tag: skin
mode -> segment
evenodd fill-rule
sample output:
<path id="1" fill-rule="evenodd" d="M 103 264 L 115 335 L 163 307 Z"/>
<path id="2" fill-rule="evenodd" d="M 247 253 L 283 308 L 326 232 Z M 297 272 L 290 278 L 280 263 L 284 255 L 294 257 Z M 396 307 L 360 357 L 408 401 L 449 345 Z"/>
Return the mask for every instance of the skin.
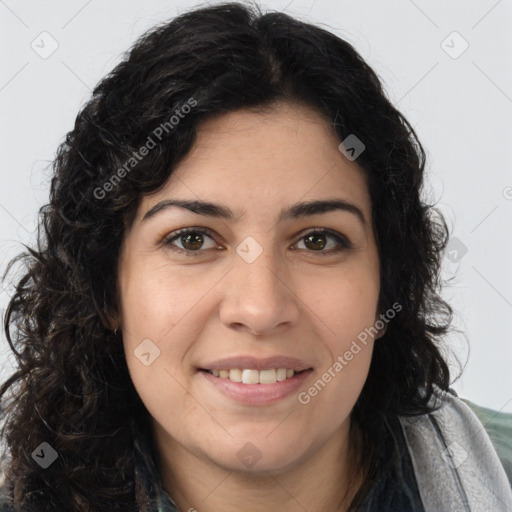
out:
<path id="1" fill-rule="evenodd" d="M 200 126 L 195 146 L 157 193 L 143 197 L 135 222 L 125 234 L 119 264 L 120 325 L 130 375 L 137 391 L 151 415 L 163 485 L 181 510 L 193 512 L 278 510 L 288 512 L 321 510 L 344 511 L 360 484 L 353 444 L 349 444 L 350 413 L 367 378 L 374 340 L 370 337 L 366 346 L 305 406 L 298 402 L 297 392 L 271 405 L 243 405 L 223 395 L 196 370 L 201 363 L 239 354 L 258 356 L 289 355 L 306 361 L 315 369 L 299 391 L 307 390 L 347 351 L 359 333 L 375 324 L 380 284 L 379 259 L 371 219 L 371 203 L 365 174 L 356 161 L 349 162 L 338 149 L 339 142 L 327 120 L 314 110 L 304 106 L 279 103 L 266 113 L 240 110 L 207 121 Z M 276 222 L 281 209 L 300 201 L 341 198 L 360 208 L 366 221 L 364 225 L 353 213 L 339 210 Z M 230 207 L 236 217 L 233 221 L 201 215 L 173 206 L 142 222 L 143 215 L 158 202 L 168 198 L 209 201 Z M 175 238 L 173 247 L 199 249 L 199 256 L 184 256 L 162 243 L 180 228 L 209 228 L 213 235 L 203 235 L 203 246 Z M 304 232 L 313 228 L 330 229 L 348 238 L 352 247 L 333 252 L 339 245 L 330 235 L 307 245 Z M 133 353 L 143 339 L 150 339 L 160 349 L 160 356 L 147 367 Z M 264 252 L 250 264 L 236 253 L 236 248 L 248 235 L 255 239 Z M 250 468 L 243 464 L 236 454 L 249 441 L 262 457 Z M 355 480 L 349 483 L 350 469 L 355 469 Z"/>

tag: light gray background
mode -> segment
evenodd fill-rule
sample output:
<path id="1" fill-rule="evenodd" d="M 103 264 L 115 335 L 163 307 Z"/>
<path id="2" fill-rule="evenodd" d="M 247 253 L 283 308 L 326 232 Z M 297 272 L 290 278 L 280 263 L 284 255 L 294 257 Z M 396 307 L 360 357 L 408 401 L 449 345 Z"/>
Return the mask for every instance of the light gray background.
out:
<path id="1" fill-rule="evenodd" d="M 452 230 L 450 257 L 445 259 L 443 276 L 452 280 L 443 293 L 457 311 L 455 325 L 465 333 L 450 336 L 449 348 L 466 366 L 463 376 L 453 385 L 459 395 L 497 410 L 512 412 L 512 323 L 512 178 L 510 149 L 512 134 L 512 40 L 511 36 L 512 0 L 451 1 L 403 0 L 390 1 L 348 0 L 269 0 L 261 5 L 319 24 L 351 42 L 382 78 L 389 96 L 414 126 L 428 154 L 428 198 L 437 201 Z M 22 0 L 0 0 L 0 185 L 0 271 L 9 259 L 22 249 L 21 243 L 34 243 L 38 208 L 47 201 L 51 161 L 59 144 L 73 125 L 75 116 L 98 80 L 109 71 L 144 30 L 199 4 L 195 1 Z M 47 31 L 60 45 L 51 56 L 43 60 L 31 47 L 32 40 L 42 46 L 40 33 Z M 0 354 L 1 378 L 11 369 L 3 330 Z M 11 290 L 0 290 L 0 308 L 4 309 Z M 459 56 L 466 40 L 468 49 Z"/>

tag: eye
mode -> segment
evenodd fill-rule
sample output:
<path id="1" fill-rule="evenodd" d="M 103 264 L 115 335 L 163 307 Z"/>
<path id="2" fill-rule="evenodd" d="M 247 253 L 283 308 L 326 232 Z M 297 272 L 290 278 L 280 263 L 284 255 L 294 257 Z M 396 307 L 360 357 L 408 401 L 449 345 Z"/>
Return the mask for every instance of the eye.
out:
<path id="1" fill-rule="evenodd" d="M 213 239 L 210 231 L 204 228 L 186 228 L 172 233 L 168 237 L 163 240 L 164 244 L 174 251 L 190 256 L 200 256 L 203 250 L 217 248 L 218 246 Z M 315 228 L 302 235 L 299 241 L 296 245 L 303 243 L 308 252 L 315 252 L 324 255 L 328 255 L 337 253 L 343 250 L 349 249 L 353 246 L 346 237 L 336 232 L 320 228 Z M 210 244 L 205 243 L 205 239 L 210 239 Z"/>
<path id="2" fill-rule="evenodd" d="M 299 240 L 298 244 L 303 242 L 305 247 L 311 251 L 308 252 L 315 252 L 327 255 L 339 252 L 343 250 L 350 249 L 352 246 L 348 239 L 344 235 L 320 228 L 315 228 L 302 235 L 301 239 Z M 329 239 L 331 240 L 331 244 L 329 244 Z M 323 250 L 327 247 L 329 250 Z"/>
<path id="3" fill-rule="evenodd" d="M 193 256 L 199 255 L 202 251 L 199 249 L 211 249 L 217 247 L 217 245 L 213 240 L 209 233 L 209 230 L 202 228 L 187 228 L 174 232 L 162 242 L 173 250 Z M 205 247 L 205 238 L 211 241 L 210 245 Z M 175 241 L 182 245 L 174 245 Z"/>

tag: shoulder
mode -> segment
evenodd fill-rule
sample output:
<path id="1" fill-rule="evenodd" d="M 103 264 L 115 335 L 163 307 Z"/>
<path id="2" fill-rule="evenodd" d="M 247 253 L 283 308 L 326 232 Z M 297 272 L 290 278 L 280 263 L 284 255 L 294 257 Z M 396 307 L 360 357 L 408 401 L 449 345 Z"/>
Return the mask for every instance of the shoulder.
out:
<path id="1" fill-rule="evenodd" d="M 512 413 L 506 413 L 479 406 L 465 399 L 461 399 L 464 403 L 468 405 L 478 418 L 482 425 L 485 429 L 504 468 L 510 483 L 512 487 Z"/>
<path id="2" fill-rule="evenodd" d="M 433 411 L 427 414 L 411 417 L 399 416 L 422 499 L 429 509 L 438 510 L 446 509 L 455 510 L 464 509 L 465 504 L 471 504 L 476 510 L 484 504 L 495 504 L 493 511 L 512 510 L 512 491 L 504 467 L 499 458 L 483 423 L 469 405 L 452 393 L 438 391 L 432 399 Z"/>

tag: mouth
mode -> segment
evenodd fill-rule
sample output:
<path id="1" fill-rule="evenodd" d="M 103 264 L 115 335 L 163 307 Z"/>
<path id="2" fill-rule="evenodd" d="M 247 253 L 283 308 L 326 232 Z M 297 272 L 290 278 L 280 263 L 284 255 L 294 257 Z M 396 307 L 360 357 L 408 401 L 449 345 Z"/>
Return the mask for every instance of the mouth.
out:
<path id="1" fill-rule="evenodd" d="M 242 369 L 232 368 L 228 370 L 199 369 L 198 374 L 203 376 L 209 393 L 210 388 L 215 393 L 219 393 L 226 398 L 241 404 L 251 406 L 268 406 L 277 403 L 298 393 L 300 388 L 306 385 L 306 381 L 313 372 L 312 368 L 299 371 L 284 368 L 259 370 L 253 369 Z"/>
<path id="2" fill-rule="evenodd" d="M 305 372 L 312 370 L 311 368 L 299 371 L 287 368 L 272 368 L 260 370 L 252 369 L 230 368 L 232 369 L 223 369 L 219 370 L 215 369 L 200 369 L 200 370 L 220 379 L 223 379 L 238 383 L 250 385 L 258 384 L 267 385 L 285 381 Z"/>

